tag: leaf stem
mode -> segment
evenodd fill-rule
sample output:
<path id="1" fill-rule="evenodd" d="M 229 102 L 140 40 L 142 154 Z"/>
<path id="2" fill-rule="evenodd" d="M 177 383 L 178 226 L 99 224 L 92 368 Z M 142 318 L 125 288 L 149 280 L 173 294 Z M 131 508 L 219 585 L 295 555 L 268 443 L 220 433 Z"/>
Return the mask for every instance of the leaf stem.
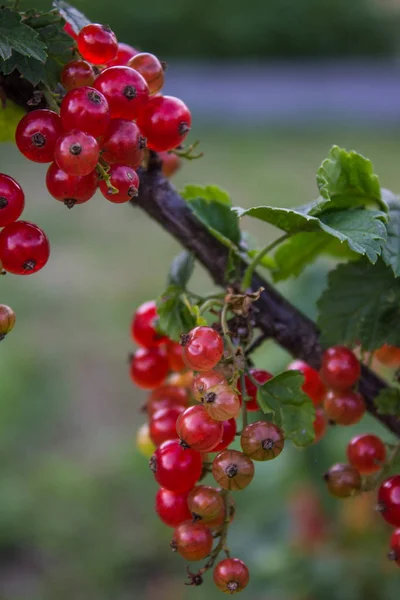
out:
<path id="1" fill-rule="evenodd" d="M 52 92 L 47 85 L 43 84 L 39 86 L 42 93 L 46 101 L 49 108 L 58 114 L 60 112 L 60 108 Z"/>
<path id="2" fill-rule="evenodd" d="M 232 357 L 234 357 L 236 352 L 236 349 L 231 339 L 230 334 L 227 318 L 228 310 L 229 310 L 229 306 L 226 302 L 222 308 L 221 315 L 221 325 L 223 334 L 226 341 L 229 347 L 229 349 L 232 355 Z"/>
<path id="3" fill-rule="evenodd" d="M 114 194 L 118 193 L 119 190 L 114 186 L 111 183 L 110 177 L 106 169 L 101 162 L 98 162 L 96 168 L 98 174 L 101 179 L 105 181 L 107 186 L 110 193 Z"/>
<path id="4" fill-rule="evenodd" d="M 210 298 L 204 302 L 200 306 L 200 313 L 202 314 L 212 308 L 216 305 L 221 306 L 223 305 L 223 301 L 219 299 L 214 298 Z"/>
<path id="5" fill-rule="evenodd" d="M 247 268 L 244 274 L 242 282 L 242 287 L 244 291 L 251 287 L 251 283 L 253 275 L 255 270 L 262 260 L 264 256 L 273 250 L 277 246 L 287 239 L 291 234 L 286 233 L 281 236 L 265 247 L 254 257 L 250 264 Z"/>

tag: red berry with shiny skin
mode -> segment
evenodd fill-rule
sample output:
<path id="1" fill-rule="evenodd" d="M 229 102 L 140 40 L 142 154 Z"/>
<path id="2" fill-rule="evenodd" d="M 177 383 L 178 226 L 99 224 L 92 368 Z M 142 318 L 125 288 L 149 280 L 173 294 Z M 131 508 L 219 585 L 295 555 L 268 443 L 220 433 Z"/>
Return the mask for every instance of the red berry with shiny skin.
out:
<path id="1" fill-rule="evenodd" d="M 116 66 L 126 66 L 131 58 L 137 54 L 139 54 L 138 50 L 128 44 L 119 41 L 118 45 L 118 49 L 116 57 L 114 59 L 107 63 L 107 67 Z"/>
<path id="2" fill-rule="evenodd" d="M 240 592 L 248 585 L 250 577 L 248 569 L 244 562 L 236 558 L 228 558 L 219 562 L 216 566 L 213 573 L 214 581 L 219 590 L 225 593 L 232 594 Z"/>
<path id="3" fill-rule="evenodd" d="M 145 80 L 149 89 L 149 94 L 156 94 L 161 90 L 164 84 L 164 69 L 160 61 L 155 55 L 148 53 L 139 53 L 129 60 L 128 66 L 139 72 Z"/>
<path id="4" fill-rule="evenodd" d="M 224 347 L 223 340 L 219 333 L 212 328 L 207 326 L 199 326 L 190 331 L 189 334 L 182 336 L 183 358 L 189 368 L 198 371 L 208 371 L 214 368 L 221 359 L 223 355 Z"/>
<path id="5" fill-rule="evenodd" d="M 327 473 L 325 473 L 323 477 L 327 485 L 328 490 L 330 494 L 338 498 L 347 498 L 353 495 L 361 489 L 362 481 L 360 473 L 351 465 L 338 463 L 332 466 Z"/>
<path id="6" fill-rule="evenodd" d="M 227 448 L 234 440 L 236 435 L 237 427 L 236 420 L 233 418 L 222 422 L 223 428 L 223 433 L 221 442 L 213 448 L 212 452 L 219 452 Z"/>
<path id="7" fill-rule="evenodd" d="M 117 38 L 109 26 L 94 23 L 89 24 L 82 28 L 78 35 L 77 40 L 78 50 L 83 58 L 93 64 L 98 65 L 106 64 L 112 60 L 117 56 L 118 48 Z"/>
<path id="8" fill-rule="evenodd" d="M 219 421 L 223 421 L 238 417 L 239 416 L 241 404 L 238 396 L 227 384 L 219 384 L 208 389 L 204 396 L 203 405 L 212 419 Z"/>
<path id="9" fill-rule="evenodd" d="M 186 365 L 183 359 L 182 352 L 182 348 L 180 344 L 176 342 L 172 341 L 168 341 L 166 347 L 167 355 L 169 363 L 170 370 L 178 373 L 183 371 L 186 369 Z"/>
<path id="10" fill-rule="evenodd" d="M 378 493 L 378 509 L 381 513 L 384 519 L 391 525 L 395 527 L 400 527 L 400 475 L 396 475 L 387 479 L 386 479 L 380 487 Z"/>
<path id="11" fill-rule="evenodd" d="M 92 66 L 87 62 L 83 60 L 75 60 L 65 64 L 61 72 L 60 81 L 64 88 L 68 91 L 85 86 L 92 86 L 95 79 L 95 74 Z"/>
<path id="12" fill-rule="evenodd" d="M 260 409 L 257 402 L 257 394 L 258 388 L 246 374 L 245 378 L 246 392 L 246 396 L 251 399 L 246 400 L 246 407 L 248 411 L 252 412 L 259 411 Z M 255 380 L 261 385 L 265 383 L 273 377 L 273 375 L 265 370 L 252 368 L 250 369 L 250 373 Z M 241 395 L 242 393 L 241 380 L 239 378 L 237 386 Z M 242 396 L 240 396 L 241 402 L 242 400 Z"/>
<path id="13" fill-rule="evenodd" d="M 57 200 L 64 203 L 68 208 L 72 208 L 76 204 L 82 204 L 92 198 L 96 191 L 98 182 L 95 170 L 84 176 L 73 176 L 66 173 L 54 162 L 49 167 L 46 176 L 46 185 L 49 193 Z"/>
<path id="14" fill-rule="evenodd" d="M 340 391 L 349 389 L 359 380 L 361 373 L 360 363 L 354 353 L 349 349 L 344 346 L 335 346 L 326 350 L 322 357 L 322 363 L 320 372 L 321 378 L 325 385 L 331 389 Z"/>
<path id="15" fill-rule="evenodd" d="M 369 475 L 382 469 L 386 459 L 386 447 L 380 438 L 373 434 L 362 434 L 353 438 L 348 445 L 347 450 L 347 456 L 350 463 L 353 466 L 363 475 Z"/>
<path id="16" fill-rule="evenodd" d="M 110 112 L 107 100 L 100 92 L 92 87 L 85 86 L 72 90 L 67 93 L 62 102 L 60 108 L 60 115 L 63 128 L 66 132 L 75 130 L 79 130 L 91 135 L 96 138 L 103 136 L 107 129 L 110 122 Z"/>
<path id="17" fill-rule="evenodd" d="M 36 272 L 43 268 L 49 259 L 50 247 L 48 239 L 44 232 L 37 226 L 32 223 L 24 221 L 16 221 L 6 226 L 0 233 L 0 260 L 4 269 L 11 273 L 21 275 L 28 275 Z"/>
<path id="18" fill-rule="evenodd" d="M 186 521 L 190 521 L 192 517 L 191 513 L 188 507 L 188 491 L 182 492 L 174 492 L 161 487 L 156 494 L 156 499 L 155 510 L 162 522 L 168 526 L 176 528 L 180 524 Z"/>
<path id="19" fill-rule="evenodd" d="M 300 371 L 303 373 L 305 380 L 302 389 L 311 399 L 316 407 L 323 402 L 324 396 L 327 390 L 320 377 L 318 372 L 304 361 L 300 360 L 296 360 L 288 365 L 287 369 Z"/>
<path id="20" fill-rule="evenodd" d="M 173 539 L 171 543 L 171 547 L 174 552 L 178 552 L 185 560 L 192 561 L 198 561 L 203 559 L 209 555 L 212 549 L 213 541 L 213 537 L 210 529 L 201 523 L 195 523 L 188 522 L 179 524 L 174 532 Z"/>
<path id="21" fill-rule="evenodd" d="M 360 393 L 349 390 L 340 392 L 331 391 L 327 393 L 324 402 L 324 409 L 328 419 L 338 425 L 348 426 L 356 424 L 362 419 L 366 411 L 366 407 L 364 399 Z"/>
<path id="22" fill-rule="evenodd" d="M 150 438 L 157 447 L 167 440 L 176 439 L 176 423 L 179 416 L 186 408 L 183 406 L 175 405 L 168 408 L 165 408 L 158 411 L 153 415 L 150 421 L 149 430 Z"/>
<path id="23" fill-rule="evenodd" d="M 158 411 L 165 408 L 169 408 L 176 406 L 187 407 L 189 400 L 188 394 L 185 388 L 177 386 L 167 385 L 162 385 L 150 393 L 146 405 L 147 412 L 150 418 Z M 176 428 L 175 433 L 176 435 Z"/>
<path id="24" fill-rule="evenodd" d="M 151 300 L 144 303 L 138 307 L 133 316 L 131 327 L 131 336 L 134 342 L 141 346 L 148 348 L 162 344 L 163 344 L 167 341 L 167 337 L 159 333 L 156 329 L 156 325 L 158 318 L 156 305 L 155 301 Z"/>
<path id="25" fill-rule="evenodd" d="M 73 28 L 71 24 L 67 22 L 64 26 L 63 28 L 66 33 L 75 40 L 77 39 L 78 35 Z"/>
<path id="26" fill-rule="evenodd" d="M 95 88 L 99 90 L 106 98 L 109 104 L 112 118 L 120 118 L 130 120 L 136 119 L 140 110 L 148 103 L 149 93 L 147 84 L 144 78 L 135 70 L 127 66 L 113 66 L 105 69 L 97 78 L 95 82 Z"/>
<path id="27" fill-rule="evenodd" d="M 99 147 L 97 141 L 93 136 L 77 130 L 62 134 L 58 139 L 54 151 L 54 158 L 56 163 L 62 170 L 68 174 L 76 176 L 84 176 L 89 174 L 95 169 L 99 159 Z"/>
<path id="28" fill-rule="evenodd" d="M 111 185 L 119 191 L 115 194 L 107 185 L 106 180 L 100 180 L 99 187 L 102 194 L 106 199 L 113 203 L 124 203 L 134 199 L 138 196 L 138 190 L 140 182 L 136 171 L 132 168 L 125 165 L 115 164 L 111 165 L 108 173 Z"/>
<path id="29" fill-rule="evenodd" d="M 20 152 L 27 158 L 32 161 L 42 163 L 52 162 L 54 159 L 54 153 L 57 140 L 63 132 L 60 118 L 58 114 L 52 111 L 45 109 L 39 109 L 28 113 L 21 119 L 16 129 L 15 137 L 17 146 Z"/>
<path id="30" fill-rule="evenodd" d="M 0 227 L 3 227 L 17 220 L 22 214 L 25 204 L 25 198 L 23 190 L 16 180 L 11 177 L 4 174 L 0 174 Z"/>
<path id="31" fill-rule="evenodd" d="M 139 348 L 133 356 L 130 366 L 130 375 L 133 382 L 139 387 L 145 389 L 154 389 L 161 385 L 165 380 L 168 373 L 168 362 L 166 356 L 165 351 L 156 347 L 151 348 Z"/>
<path id="32" fill-rule="evenodd" d="M 184 449 L 178 440 L 170 440 L 163 443 L 155 452 L 150 460 L 149 465 L 154 474 L 155 480 L 163 487 L 171 491 L 179 492 L 183 492 L 191 490 L 200 478 L 202 471 L 202 458 L 201 454 L 190 449 Z"/>
<path id="33" fill-rule="evenodd" d="M 327 420 L 324 409 L 318 405 L 315 410 L 315 418 L 313 422 L 315 437 L 314 443 L 318 443 L 324 436 L 326 432 L 327 428 Z"/>
<path id="34" fill-rule="evenodd" d="M 212 370 L 213 371 L 202 372 L 198 373 L 194 378 L 192 384 L 192 392 L 194 397 L 198 402 L 202 402 L 207 391 L 212 387 L 220 384 L 224 385 L 228 385 L 225 377 L 220 372 Z"/>
<path id="35" fill-rule="evenodd" d="M 146 146 L 146 140 L 142 136 L 140 130 L 134 122 L 122 119 L 112 119 L 103 139 L 102 144 L 102 157 L 107 163 L 112 164 L 116 163 L 127 165 L 135 169 L 140 165 L 143 159 L 143 151 Z"/>
<path id="36" fill-rule="evenodd" d="M 176 424 L 176 430 L 179 437 L 185 446 L 202 453 L 211 451 L 215 446 L 221 442 L 223 433 L 223 428 L 222 423 L 211 418 L 203 406 L 197 405 L 187 408 L 179 417 Z"/>
<path id="37" fill-rule="evenodd" d="M 137 117 L 137 123 L 142 133 L 147 139 L 147 144 L 150 149 L 158 152 L 172 150 L 182 143 L 190 130 L 191 124 L 191 115 L 189 109 L 180 99 L 169 96 L 154 96 L 149 98 L 148 102 L 141 109 Z"/>
<path id="38" fill-rule="evenodd" d="M 395 561 L 398 566 L 400 567 L 400 528 L 397 528 L 392 534 L 390 541 L 390 551 L 388 555 L 389 559 Z"/>
<path id="39" fill-rule="evenodd" d="M 193 488 L 189 494 L 188 499 L 188 505 L 193 519 L 200 521 L 206 525 L 218 518 L 222 514 L 223 516 L 225 511 L 224 502 L 222 497 L 218 490 L 210 486 L 199 485 Z"/>

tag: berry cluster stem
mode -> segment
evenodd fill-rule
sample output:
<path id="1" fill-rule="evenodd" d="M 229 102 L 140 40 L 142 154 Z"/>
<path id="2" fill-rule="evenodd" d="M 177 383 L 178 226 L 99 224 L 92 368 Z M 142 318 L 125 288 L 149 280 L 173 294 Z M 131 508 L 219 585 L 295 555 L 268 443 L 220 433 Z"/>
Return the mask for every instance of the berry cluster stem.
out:
<path id="1" fill-rule="evenodd" d="M 247 268 L 244 274 L 242 282 L 242 289 L 246 290 L 250 288 L 254 272 L 257 267 L 265 256 L 270 252 L 277 246 L 287 239 L 290 235 L 286 233 L 278 238 L 258 252 L 250 264 Z"/>
<path id="2" fill-rule="evenodd" d="M 222 527 L 220 533 L 220 538 L 218 544 L 212 552 L 209 559 L 205 565 L 200 571 L 200 574 L 204 574 L 205 572 L 213 567 L 218 557 L 223 550 L 228 558 L 230 557 L 230 552 L 227 546 L 227 539 L 230 521 L 229 508 L 229 490 L 224 490 L 220 493 L 224 501 L 225 519 Z"/>

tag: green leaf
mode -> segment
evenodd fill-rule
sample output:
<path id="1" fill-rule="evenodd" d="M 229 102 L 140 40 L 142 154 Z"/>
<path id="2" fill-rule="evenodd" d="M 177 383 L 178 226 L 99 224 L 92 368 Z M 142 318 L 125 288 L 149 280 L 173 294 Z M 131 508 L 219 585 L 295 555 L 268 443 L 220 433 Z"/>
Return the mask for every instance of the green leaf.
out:
<path id="1" fill-rule="evenodd" d="M 34 86 L 41 82 L 46 80 L 46 72 L 45 65 L 36 59 L 27 57 L 13 51 L 11 58 L 5 62 L 0 59 L 0 72 L 7 75 L 16 70 L 27 80 L 31 82 Z"/>
<path id="2" fill-rule="evenodd" d="M 319 315 L 318 324 L 322 332 L 322 340 L 327 345 L 343 344 L 351 346 L 359 343 L 365 351 L 372 351 L 386 343 L 400 347 L 400 329 L 398 325 L 400 318 L 400 280 L 394 278 L 392 270 L 380 260 L 373 266 L 364 259 L 344 265 L 340 265 L 328 276 L 328 286 L 318 302 Z"/>
<path id="3" fill-rule="evenodd" d="M 17 52 L 24 56 L 30 57 L 45 63 L 47 56 L 46 51 L 46 47 L 39 38 L 38 34 L 30 27 L 22 22 L 20 14 L 7 8 L 0 8 L 0 58 L 4 60 L 10 59 L 13 51 Z"/>
<path id="4" fill-rule="evenodd" d="M 304 375 L 298 371 L 287 371 L 279 374 L 268 381 L 258 389 L 257 400 L 262 411 L 266 414 L 271 414 L 275 423 L 282 429 L 286 438 L 291 440 L 298 446 L 305 446 L 313 442 L 315 438 L 313 423 L 315 419 L 315 409 L 311 400 L 302 389 L 304 382 Z"/>
<path id="5" fill-rule="evenodd" d="M 290 238 L 285 242 L 279 246 L 274 256 L 275 264 L 275 269 L 273 273 L 274 282 L 284 280 L 290 277 L 297 277 L 304 269 L 308 265 L 315 261 L 319 255 L 326 251 L 329 244 L 327 240 L 327 234 L 323 232 L 318 232 L 314 233 L 300 233 Z M 332 239 L 331 242 L 336 243 Z"/>
<path id="6" fill-rule="evenodd" d="M 63 0 L 53 0 L 53 5 L 59 12 L 64 19 L 72 26 L 73 30 L 77 33 L 85 26 L 91 23 L 91 22 L 84 14 L 68 3 Z"/>
<path id="7" fill-rule="evenodd" d="M 379 414 L 387 414 L 392 415 L 400 419 L 400 390 L 397 388 L 387 388 L 382 390 L 374 400 L 375 405 Z"/>
<path id="8" fill-rule="evenodd" d="M 177 255 L 174 259 L 171 265 L 168 276 L 168 285 L 174 285 L 182 287 L 180 288 L 185 288 L 193 272 L 195 263 L 195 259 L 193 254 L 187 251 L 184 251 Z"/>
<path id="9" fill-rule="evenodd" d="M 395 277 L 400 276 L 400 198 L 388 190 L 382 190 L 383 195 L 387 203 L 389 210 L 389 221 L 387 227 L 387 232 L 388 238 L 386 243 L 383 248 L 382 257 L 385 263 L 392 268 Z"/>
<path id="10" fill-rule="evenodd" d="M 165 292 L 157 301 L 157 309 L 159 317 L 158 327 L 163 332 L 171 339 L 175 341 L 179 341 L 181 335 L 186 333 L 196 325 L 197 318 L 196 312 L 191 309 L 187 302 L 185 302 L 182 296 L 182 289 L 180 286 L 170 285 Z"/>
<path id="11" fill-rule="evenodd" d="M 231 206 L 231 201 L 228 192 L 219 187 L 215 185 L 202 186 L 198 185 L 187 185 L 180 194 L 186 201 L 192 200 L 198 198 L 202 198 L 209 201 L 217 201 L 228 206 Z"/>
<path id="12" fill-rule="evenodd" d="M 218 201 L 201 198 L 195 198 L 188 201 L 189 206 L 196 216 L 219 241 L 228 247 L 234 248 L 236 250 L 240 242 L 240 232 L 238 219 L 237 215 L 233 212 L 229 206 Z"/>

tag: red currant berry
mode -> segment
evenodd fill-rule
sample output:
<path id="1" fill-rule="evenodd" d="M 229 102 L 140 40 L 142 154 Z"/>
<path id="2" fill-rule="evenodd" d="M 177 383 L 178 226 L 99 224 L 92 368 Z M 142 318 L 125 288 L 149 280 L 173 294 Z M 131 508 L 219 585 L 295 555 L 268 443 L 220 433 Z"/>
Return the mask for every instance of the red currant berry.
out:
<path id="1" fill-rule="evenodd" d="M 212 452 L 219 452 L 227 448 L 233 441 L 235 439 L 237 428 L 236 420 L 233 418 L 222 422 L 223 428 L 223 434 L 221 442 L 213 448 Z"/>
<path id="2" fill-rule="evenodd" d="M 66 33 L 75 40 L 76 40 L 78 36 L 71 24 L 67 22 L 66 24 L 65 22 L 64 28 L 63 28 Z"/>
<path id="3" fill-rule="evenodd" d="M 142 133 L 147 139 L 147 144 L 150 149 L 158 152 L 172 150 L 181 144 L 190 130 L 191 122 L 191 115 L 189 110 L 185 104 L 177 98 L 169 96 L 154 96 L 148 99 L 147 104 L 142 107 L 137 117 L 137 123 Z"/>
<path id="4" fill-rule="evenodd" d="M 117 56 L 118 48 L 117 38 L 109 26 L 98 24 L 89 24 L 82 28 L 78 35 L 77 40 L 78 50 L 83 58 L 93 64 L 98 65 L 106 64 L 112 60 Z"/>
<path id="5" fill-rule="evenodd" d="M 185 560 L 192 561 L 202 560 L 209 555 L 212 549 L 213 541 L 213 537 L 210 529 L 201 523 L 195 523 L 185 522 L 187 523 L 182 523 L 176 527 L 171 544 L 171 548 L 174 552 L 178 552 Z"/>
<path id="6" fill-rule="evenodd" d="M 24 221 L 16 221 L 6 226 L 0 233 L 0 259 L 5 270 L 11 273 L 21 275 L 28 275 L 36 272 L 43 268 L 47 262 L 49 257 L 50 249 L 48 238 L 42 230 L 34 224 Z"/>
<path id="7" fill-rule="evenodd" d="M 40 109 L 28 113 L 22 118 L 17 127 L 15 137 L 17 146 L 20 152 L 27 158 L 32 161 L 41 163 L 52 162 L 54 158 L 54 151 L 57 140 L 62 133 L 62 129 L 61 120 L 58 114 L 52 111 L 44 109 Z"/>
<path id="8" fill-rule="evenodd" d="M 206 452 L 210 451 L 222 440 L 223 428 L 222 423 L 211 418 L 203 406 L 197 405 L 187 408 L 179 417 L 176 424 L 176 430 L 180 438 L 185 446 L 193 449 L 199 452 Z"/>
<path id="9" fill-rule="evenodd" d="M 111 185 L 119 191 L 117 193 L 113 192 L 108 186 L 106 180 L 101 180 L 99 184 L 100 191 L 106 199 L 113 203 L 124 203 L 134 199 L 138 196 L 139 178 L 135 170 L 126 165 L 112 164 L 108 173 Z"/>
<path id="10" fill-rule="evenodd" d="M 390 368 L 396 368 L 400 367 L 400 348 L 386 344 L 380 348 L 376 351 L 374 355 L 379 362 L 386 366 Z"/>
<path id="11" fill-rule="evenodd" d="M 79 176 L 85 176 L 92 172 L 96 167 L 99 157 L 99 147 L 95 138 L 81 131 L 71 131 L 60 136 L 57 141 L 54 152 L 54 157 L 57 164 L 63 171 L 70 175 Z"/>
<path id="12" fill-rule="evenodd" d="M 222 497 L 218 490 L 209 486 L 200 485 L 193 488 L 189 494 L 188 499 L 188 506 L 191 513 L 191 517 L 195 520 L 200 521 L 207 525 L 211 521 L 213 521 L 222 515 L 224 515 L 224 502 Z"/>
<path id="13" fill-rule="evenodd" d="M 62 86 L 68 91 L 85 86 L 92 86 L 95 79 L 95 74 L 92 66 L 87 62 L 83 60 L 76 60 L 68 63 L 64 66 L 61 72 L 60 79 Z"/>
<path id="14" fill-rule="evenodd" d="M 366 412 L 366 407 L 364 399 L 360 393 L 349 390 L 340 392 L 331 391 L 326 394 L 324 405 L 325 412 L 328 419 L 336 424 L 346 426 L 354 425 L 360 421 Z"/>
<path id="15" fill-rule="evenodd" d="M 209 388 L 204 397 L 203 404 L 210 417 L 218 421 L 223 421 L 238 417 L 240 412 L 240 401 L 238 395 L 227 385 L 223 384 L 219 384 L 210 388 Z"/>
<path id="16" fill-rule="evenodd" d="M 68 208 L 72 208 L 76 204 L 80 204 L 84 203 L 94 196 L 97 186 L 97 176 L 95 170 L 84 176 L 75 176 L 69 175 L 59 168 L 56 163 L 52 163 L 49 167 L 46 176 L 46 184 L 48 191 L 52 197 L 59 201 L 63 202 Z"/>
<path id="17" fill-rule="evenodd" d="M 216 386 L 220 384 L 224 385 L 228 385 L 226 380 L 222 373 L 216 371 L 199 372 L 194 378 L 192 384 L 192 392 L 194 397 L 198 402 L 202 402 L 207 391 L 212 387 Z"/>
<path id="18" fill-rule="evenodd" d="M 159 348 L 156 347 L 152 348 L 139 348 L 133 356 L 130 367 L 130 375 L 133 382 L 139 387 L 145 389 L 154 389 L 161 385 L 164 381 L 168 373 L 168 362 L 166 356 L 165 351 Z"/>
<path id="19" fill-rule="evenodd" d="M 324 409 L 322 407 L 318 406 L 315 411 L 315 419 L 313 423 L 315 438 L 314 443 L 318 443 L 324 436 L 326 432 L 327 428 L 327 420 Z"/>
<path id="20" fill-rule="evenodd" d="M 162 161 L 162 172 L 167 178 L 171 178 L 181 167 L 181 160 L 179 156 L 178 157 L 176 153 L 164 151 L 159 153 L 159 157 Z"/>
<path id="21" fill-rule="evenodd" d="M 143 159 L 143 151 L 146 146 L 146 140 L 141 135 L 140 131 L 135 123 L 122 119 L 112 119 L 102 142 L 102 157 L 107 163 L 112 164 L 117 163 L 127 165 L 135 169 L 140 165 Z"/>
<path id="22" fill-rule="evenodd" d="M 282 431 L 275 424 L 264 421 L 259 421 L 249 425 L 243 430 L 240 441 L 243 452 L 253 460 L 260 461 L 266 461 L 276 458 L 282 452 L 284 445 L 284 439 Z"/>
<path id="23" fill-rule="evenodd" d="M 162 409 L 177 406 L 187 407 L 189 399 L 186 389 L 182 387 L 169 385 L 164 385 L 152 391 L 148 399 L 146 406 L 147 411 L 150 418 L 157 412 Z M 175 438 L 176 436 L 176 426 L 175 428 Z"/>
<path id="24" fill-rule="evenodd" d="M 192 517 L 188 505 L 188 492 L 173 492 L 161 487 L 157 492 L 155 510 L 162 522 L 171 527 L 176 527 L 186 521 L 190 521 Z"/>
<path id="25" fill-rule="evenodd" d="M 381 513 L 384 519 L 391 525 L 395 527 L 400 527 L 400 475 L 396 475 L 389 478 L 380 486 L 378 493 L 378 509 Z"/>
<path id="26" fill-rule="evenodd" d="M 110 112 L 107 101 L 103 95 L 97 90 L 91 87 L 84 86 L 68 92 L 61 103 L 60 114 L 63 129 L 67 132 L 75 130 L 79 130 L 91 135 L 96 138 L 103 136 L 107 129 L 110 122 Z"/>
<path id="27" fill-rule="evenodd" d="M 200 478 L 202 471 L 202 459 L 201 454 L 190 449 L 184 449 L 178 440 L 170 440 L 163 443 L 155 452 L 151 458 L 149 465 L 154 474 L 156 481 L 163 487 L 171 491 L 179 492 L 183 492 L 191 490 Z"/>
<path id="28" fill-rule="evenodd" d="M 182 336 L 181 342 L 183 349 L 183 357 L 188 367 L 197 371 L 207 371 L 213 369 L 221 359 L 223 355 L 224 347 L 223 340 L 219 333 L 212 328 L 207 326 L 199 326 L 190 331 L 189 334 Z"/>
<path id="29" fill-rule="evenodd" d="M 389 559 L 395 561 L 398 566 L 400 566 L 400 528 L 397 528 L 392 534 L 390 542 L 390 551 L 388 555 Z"/>
<path id="30" fill-rule="evenodd" d="M 139 51 L 133 47 L 125 43 L 121 42 L 118 45 L 118 50 L 117 55 L 114 59 L 107 63 L 107 67 L 116 66 L 126 66 L 131 58 L 137 54 L 139 54 Z"/>
<path id="31" fill-rule="evenodd" d="M 147 84 L 143 77 L 135 70 L 127 66 L 116 66 L 105 69 L 97 78 L 95 82 L 95 86 L 106 98 L 109 104 L 112 118 L 120 118 L 130 120 L 136 119 L 140 110 L 144 107 L 148 100 L 149 92 Z"/>
<path id="32" fill-rule="evenodd" d="M 0 174 L 0 227 L 3 227 L 17 220 L 22 213 L 25 205 L 25 197 L 21 186 L 11 177 L 4 174 Z"/>
<path id="33" fill-rule="evenodd" d="M 251 482 L 254 476 L 254 465 L 251 459 L 241 452 L 234 450 L 222 450 L 214 459 L 212 467 L 212 473 L 215 480 L 223 489 L 232 490 L 241 490 L 247 487 Z"/>
<path id="34" fill-rule="evenodd" d="M 246 402 L 246 407 L 248 411 L 252 412 L 259 411 L 260 409 L 257 402 L 257 394 L 258 388 L 247 375 L 245 376 L 246 394 L 247 398 L 250 398 Z M 264 370 L 258 369 L 250 369 L 250 373 L 253 379 L 255 379 L 261 386 L 273 377 L 272 374 Z M 238 389 L 241 394 L 240 399 L 242 402 L 242 390 L 241 381 L 239 378 L 238 385 Z"/>
<path id="35" fill-rule="evenodd" d="M 157 331 L 156 326 L 158 319 L 157 310 L 155 301 L 151 300 L 144 303 L 138 307 L 133 316 L 131 327 L 131 336 L 134 342 L 141 346 L 149 348 L 155 346 L 159 346 L 167 341 L 167 337 L 161 334 Z"/>
<path id="36" fill-rule="evenodd" d="M 148 53 L 138 53 L 128 62 L 128 66 L 139 72 L 145 80 L 149 89 L 149 94 L 156 94 L 161 90 L 164 84 L 164 69 L 161 62 L 159 60 L 155 55 Z"/>
<path id="37" fill-rule="evenodd" d="M 329 492 L 334 496 L 341 498 L 346 498 L 351 496 L 361 489 L 362 480 L 359 472 L 353 466 L 345 464 L 336 464 L 330 468 L 328 472 L 324 476 L 324 480 L 326 481 Z"/>
<path id="38" fill-rule="evenodd" d="M 359 379 L 361 374 L 360 364 L 357 358 L 351 350 L 343 346 L 335 346 L 326 350 L 323 355 L 320 373 L 322 380 L 328 388 L 341 391 L 350 389 Z"/>
<path id="39" fill-rule="evenodd" d="M 319 373 L 304 361 L 300 360 L 295 360 L 286 368 L 289 370 L 295 370 L 300 371 L 303 373 L 305 380 L 302 389 L 312 400 L 315 406 L 319 405 L 323 402 L 324 396 L 327 390 L 325 386 L 321 381 Z"/>
<path id="40" fill-rule="evenodd" d="M 250 577 L 248 569 L 244 562 L 236 558 L 228 558 L 219 562 L 215 567 L 213 575 L 215 584 L 221 592 L 232 594 L 240 592 L 248 585 Z"/>
<path id="41" fill-rule="evenodd" d="M 180 344 L 176 342 L 170 341 L 166 345 L 167 357 L 169 362 L 169 366 L 170 370 L 178 373 L 184 371 L 186 367 L 182 354 L 182 348 Z"/>
<path id="42" fill-rule="evenodd" d="M 14 311 L 8 306 L 0 303 L 0 341 L 2 341 L 5 337 L 13 328 L 15 324 L 16 317 Z"/>
<path id="43" fill-rule="evenodd" d="M 174 405 L 170 407 L 162 409 L 154 413 L 150 421 L 149 430 L 151 439 L 157 447 L 167 440 L 176 439 L 176 423 L 179 416 L 185 409 L 185 406 Z"/>
<path id="44" fill-rule="evenodd" d="M 363 475 L 369 475 L 380 470 L 384 464 L 386 459 L 386 447 L 380 438 L 372 434 L 363 434 L 353 438 L 348 445 L 347 450 L 347 456 L 350 463 L 353 466 Z"/>

